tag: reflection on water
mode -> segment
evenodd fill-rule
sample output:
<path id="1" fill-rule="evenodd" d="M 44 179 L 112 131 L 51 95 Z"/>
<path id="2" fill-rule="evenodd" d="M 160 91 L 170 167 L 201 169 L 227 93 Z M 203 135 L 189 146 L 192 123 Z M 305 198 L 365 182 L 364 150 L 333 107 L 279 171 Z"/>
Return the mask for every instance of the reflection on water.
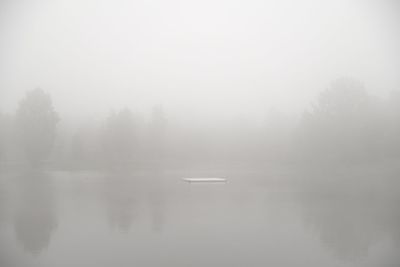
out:
<path id="1" fill-rule="evenodd" d="M 4 181 L 0 179 L 0 226 L 5 223 L 8 218 L 7 217 L 7 212 L 8 212 L 7 208 L 8 196 L 9 198 L 8 193 L 6 189 L 6 185 Z"/>
<path id="2" fill-rule="evenodd" d="M 105 206 L 107 210 L 107 214 L 109 223 L 112 228 L 116 228 L 122 231 L 128 231 L 130 228 L 135 216 L 138 196 L 137 197 L 136 187 L 132 187 L 131 184 L 134 180 L 132 176 L 128 173 L 111 173 L 105 177 L 105 192 L 104 197 L 106 202 Z"/>
<path id="3" fill-rule="evenodd" d="M 356 172 L 346 171 L 337 173 L 325 172 L 309 175 L 310 180 L 301 183 L 301 191 L 298 200 L 301 205 L 306 222 L 319 237 L 322 243 L 338 258 L 345 261 L 357 261 L 367 257 L 374 245 L 385 240 L 391 242 L 398 250 L 400 242 L 400 211 L 398 207 L 400 200 L 397 177 L 397 173 L 372 172 Z M 384 262 L 394 260 L 388 256 Z"/>
<path id="4" fill-rule="evenodd" d="M 159 171 L 160 172 L 153 172 L 149 180 L 149 188 L 147 194 L 149 212 L 151 213 L 152 229 L 157 232 L 161 232 L 163 228 L 165 221 L 165 210 L 167 205 L 167 200 L 165 196 L 164 181 L 163 173 Z"/>
<path id="5" fill-rule="evenodd" d="M 0 176 L 0 266 L 190 266 L 397 266 L 400 247 L 400 198 L 398 187 L 397 171 L 387 172 L 364 170 L 354 170 L 306 172 L 273 176 L 264 172 L 254 172 L 226 173 L 230 183 L 219 185 L 192 185 L 182 182 L 180 178 L 185 176 L 183 171 L 116 171 L 99 174 L 72 172 L 68 173 L 33 170 L 17 174 Z M 380 172 L 379 180 L 372 178 Z"/>
<path id="6" fill-rule="evenodd" d="M 18 181 L 18 196 L 20 197 L 16 205 L 16 214 L 14 219 L 14 223 L 16 238 L 21 244 L 26 251 L 33 253 L 38 253 L 48 246 L 52 234 L 56 228 L 57 224 L 54 193 L 52 186 L 52 181 L 44 171 L 38 170 L 27 171 L 22 174 Z"/>
<path id="7" fill-rule="evenodd" d="M 316 199 L 310 201 L 305 207 L 306 214 L 308 223 L 310 223 L 314 230 L 319 236 L 322 242 L 330 249 L 341 259 L 347 260 L 351 260 L 366 256 L 370 245 L 377 241 L 379 236 L 376 227 L 375 222 L 370 220 L 375 216 L 376 210 L 370 210 L 366 211 L 363 205 L 359 207 L 355 204 L 350 204 L 339 197 L 334 200 L 330 199 L 323 205 L 316 205 L 320 201 Z"/>
<path id="8" fill-rule="evenodd" d="M 108 220 L 111 228 L 116 228 L 123 232 L 128 232 L 136 217 L 142 212 L 140 209 L 145 208 L 151 220 L 151 226 L 154 231 L 162 231 L 164 220 L 164 210 L 166 206 L 165 192 L 163 186 L 163 173 L 159 171 L 154 171 L 143 174 L 134 174 L 128 171 L 115 171 L 105 175 L 104 186 L 104 198 L 107 211 Z"/>

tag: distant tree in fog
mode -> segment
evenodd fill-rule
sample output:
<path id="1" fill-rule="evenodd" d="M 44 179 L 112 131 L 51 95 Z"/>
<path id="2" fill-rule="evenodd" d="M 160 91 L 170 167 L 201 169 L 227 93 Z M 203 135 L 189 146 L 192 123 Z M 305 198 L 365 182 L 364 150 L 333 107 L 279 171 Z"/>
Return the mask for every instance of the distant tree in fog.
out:
<path id="1" fill-rule="evenodd" d="M 0 115 L 0 160 L 1 162 L 3 155 L 4 157 L 4 141 L 5 129 L 4 116 L 1 112 Z"/>
<path id="2" fill-rule="evenodd" d="M 159 160 L 163 158 L 165 151 L 166 139 L 166 135 L 167 119 L 163 107 L 161 105 L 153 107 L 152 113 L 151 120 L 149 124 L 148 139 L 148 143 L 150 151 L 150 156 L 152 160 Z"/>
<path id="3" fill-rule="evenodd" d="M 8 114 L 2 113 L 0 113 L 0 162 L 3 161 L 11 160 L 16 157 L 15 156 L 16 152 L 15 144 L 16 142 L 15 137 L 14 120 L 14 116 Z"/>
<path id="4" fill-rule="evenodd" d="M 70 158 L 74 165 L 80 165 L 84 163 L 85 163 L 87 154 L 85 147 L 84 139 L 81 132 L 78 132 L 73 135 L 71 139 L 70 150 Z"/>
<path id="5" fill-rule="evenodd" d="M 379 102 L 367 93 L 362 83 L 356 80 L 349 78 L 342 78 L 333 82 L 330 87 L 319 95 L 317 102 L 313 105 L 312 109 L 304 114 L 300 130 L 301 134 L 300 142 L 304 145 L 305 151 L 319 158 L 322 156 L 328 159 L 351 160 L 374 156 L 378 154 L 381 129 L 379 114 Z"/>
<path id="6" fill-rule="evenodd" d="M 346 117 L 350 115 L 350 116 L 357 112 L 368 102 L 369 96 L 363 84 L 357 80 L 347 77 L 338 79 L 332 82 L 330 87 L 324 91 L 319 94 L 318 101 L 313 107 L 314 109 L 314 113 L 320 113 L 325 115 L 337 117 L 344 116 Z"/>
<path id="7" fill-rule="evenodd" d="M 160 137 L 164 135 L 167 123 L 167 121 L 165 113 L 163 107 L 160 105 L 156 106 L 155 106 L 152 111 L 152 115 L 150 124 L 150 128 L 153 135 Z"/>
<path id="8" fill-rule="evenodd" d="M 387 126 L 387 132 L 386 145 L 385 149 L 389 156 L 400 156 L 400 91 L 393 91 L 390 95 L 389 100 L 387 103 L 386 107 L 388 115 L 388 119 L 386 120 Z"/>
<path id="9" fill-rule="evenodd" d="M 109 163 L 113 164 L 127 162 L 131 161 L 134 153 L 135 137 L 135 127 L 134 118 L 132 112 L 128 109 L 124 109 L 116 113 L 112 113 L 107 120 L 106 123 L 103 142 L 104 142 L 104 147 L 106 154 L 106 159 Z"/>
<path id="10" fill-rule="evenodd" d="M 4 160 L 6 148 L 6 142 L 7 130 L 10 130 L 6 128 L 10 125 L 8 125 L 6 116 L 4 114 L 0 113 L 0 163 L 3 159 Z"/>
<path id="11" fill-rule="evenodd" d="M 58 116 L 53 107 L 50 95 L 46 93 L 41 89 L 35 89 L 28 92 L 20 102 L 16 115 L 16 123 L 21 145 L 28 160 L 32 163 L 36 164 L 48 157 L 52 150 L 56 134 L 56 126 L 59 119 Z"/>

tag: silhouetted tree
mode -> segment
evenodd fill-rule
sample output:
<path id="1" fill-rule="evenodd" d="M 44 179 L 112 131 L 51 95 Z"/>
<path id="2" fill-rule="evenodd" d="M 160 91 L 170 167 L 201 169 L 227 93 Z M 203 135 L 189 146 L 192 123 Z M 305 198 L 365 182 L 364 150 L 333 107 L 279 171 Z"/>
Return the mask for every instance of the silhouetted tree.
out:
<path id="1" fill-rule="evenodd" d="M 20 141 L 26 156 L 31 162 L 36 164 L 48 157 L 52 150 L 56 134 L 56 126 L 59 119 L 57 114 L 54 110 L 50 95 L 46 93 L 41 89 L 35 89 L 28 92 L 19 104 L 16 116 L 17 130 L 19 134 Z"/>
<path id="2" fill-rule="evenodd" d="M 104 146 L 106 154 L 106 158 L 109 163 L 113 164 L 122 163 L 126 163 L 131 161 L 133 157 L 135 140 L 135 127 L 134 120 L 132 112 L 128 109 L 125 109 L 117 113 L 112 113 L 107 120 L 105 129 L 104 138 Z"/>
<path id="3" fill-rule="evenodd" d="M 364 88 L 363 84 L 356 80 L 349 78 L 342 78 L 333 82 L 330 87 L 319 95 L 317 103 L 313 105 L 311 111 L 305 112 L 301 124 L 299 141 L 303 146 L 303 152 L 308 152 L 312 157 L 320 158 L 351 161 L 371 156 L 378 155 L 379 144 L 381 129 L 379 114 L 378 101 L 371 97 Z"/>

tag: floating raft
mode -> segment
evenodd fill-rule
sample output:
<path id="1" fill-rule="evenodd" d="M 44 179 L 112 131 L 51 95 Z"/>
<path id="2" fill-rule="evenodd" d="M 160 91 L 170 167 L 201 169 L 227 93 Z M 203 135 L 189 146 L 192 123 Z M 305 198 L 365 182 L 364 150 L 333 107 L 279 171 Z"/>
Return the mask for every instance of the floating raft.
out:
<path id="1" fill-rule="evenodd" d="M 223 178 L 182 178 L 182 180 L 183 180 L 190 183 L 226 183 L 227 181 L 227 179 Z"/>

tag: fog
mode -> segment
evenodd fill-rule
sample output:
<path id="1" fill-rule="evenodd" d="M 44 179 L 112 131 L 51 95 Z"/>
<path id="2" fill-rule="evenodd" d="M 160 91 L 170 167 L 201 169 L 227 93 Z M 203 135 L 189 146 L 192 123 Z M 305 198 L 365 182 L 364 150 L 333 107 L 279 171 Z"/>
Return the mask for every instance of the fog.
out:
<path id="1" fill-rule="evenodd" d="M 399 262 L 400 191 L 398 177 L 400 173 L 400 53 L 400 5 L 395 1 L 359 0 L 215 1 L 37 0 L 2 0 L 0 7 L 0 266 L 350 266 L 397 266 Z"/>
<path id="2" fill-rule="evenodd" d="M 52 95 L 59 111 L 66 115 L 75 116 L 103 113 L 112 109 L 126 106 L 143 111 L 154 105 L 163 104 L 175 117 L 190 113 L 204 118 L 243 116 L 247 118 L 262 117 L 271 108 L 293 113 L 301 112 L 330 81 L 341 76 L 350 76 L 363 81 L 373 94 L 384 95 L 397 88 L 399 81 L 396 70 L 398 66 L 396 17 L 387 4 L 371 1 L 315 1 L 311 0 L 295 1 L 209 1 L 117 1 L 54 1 L 3 1 L 1 26 L 2 44 L 1 77 L 0 81 L 2 110 L 12 111 L 26 90 L 41 87 Z"/>

